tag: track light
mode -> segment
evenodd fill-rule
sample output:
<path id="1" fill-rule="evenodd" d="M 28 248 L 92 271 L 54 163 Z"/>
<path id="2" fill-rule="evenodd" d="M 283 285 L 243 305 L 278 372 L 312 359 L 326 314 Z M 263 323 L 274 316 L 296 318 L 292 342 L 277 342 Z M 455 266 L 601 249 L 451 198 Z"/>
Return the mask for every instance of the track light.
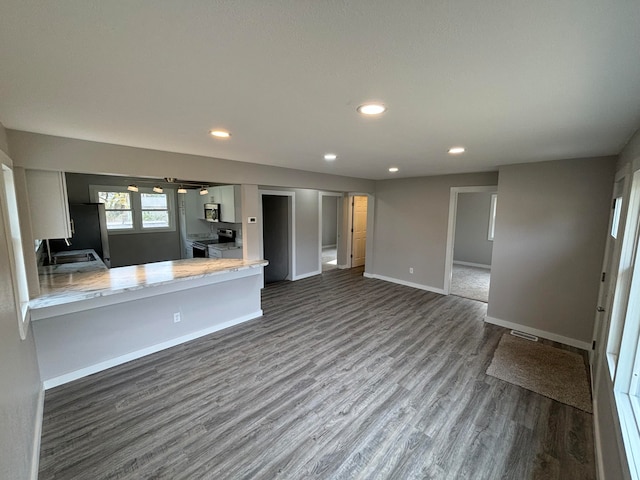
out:
<path id="1" fill-rule="evenodd" d="M 132 184 L 127 187 L 127 191 L 138 192 L 139 189 L 138 189 L 137 185 L 133 184 Z"/>
<path id="2" fill-rule="evenodd" d="M 186 194 L 187 192 L 187 191 L 181 184 L 177 191 L 178 194 Z"/>
<path id="3" fill-rule="evenodd" d="M 163 189 L 159 186 L 154 186 L 153 188 L 153 192 L 158 193 L 163 193 Z"/>
<path id="4" fill-rule="evenodd" d="M 204 187 L 203 186 L 200 190 L 199 194 L 202 195 L 207 195 L 209 193 L 207 189 Z"/>

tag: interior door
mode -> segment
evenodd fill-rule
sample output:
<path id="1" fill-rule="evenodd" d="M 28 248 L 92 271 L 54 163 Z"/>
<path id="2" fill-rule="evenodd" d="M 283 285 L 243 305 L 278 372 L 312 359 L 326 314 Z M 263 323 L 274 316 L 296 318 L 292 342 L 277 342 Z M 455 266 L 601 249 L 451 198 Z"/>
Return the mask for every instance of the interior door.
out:
<path id="1" fill-rule="evenodd" d="M 606 362 L 597 362 L 599 356 L 604 355 L 606 348 L 606 332 L 611 320 L 612 306 L 617 280 L 616 270 L 618 265 L 621 236 L 619 222 L 621 213 L 624 184 L 624 178 L 615 183 L 613 194 L 608 233 L 604 256 L 600 289 L 594 327 L 594 339 L 596 346 L 591 362 L 592 369 L 597 365 L 602 365 Z"/>
<path id="2" fill-rule="evenodd" d="M 263 240 L 264 258 L 270 262 L 264 269 L 264 273 L 265 283 L 269 283 L 286 280 L 289 274 L 289 201 L 288 197 L 271 195 L 262 195 L 263 217 Z"/>
<path id="3" fill-rule="evenodd" d="M 367 196 L 353 196 L 353 215 L 352 254 L 352 267 L 361 266 L 365 264 L 366 250 L 367 222 Z"/>

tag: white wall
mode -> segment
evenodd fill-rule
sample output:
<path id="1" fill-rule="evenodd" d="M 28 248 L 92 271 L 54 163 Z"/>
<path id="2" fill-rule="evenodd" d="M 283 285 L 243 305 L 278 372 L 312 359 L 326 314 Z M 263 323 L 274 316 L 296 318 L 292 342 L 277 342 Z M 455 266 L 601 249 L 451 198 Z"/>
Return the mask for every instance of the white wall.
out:
<path id="1" fill-rule="evenodd" d="M 614 177 L 615 157 L 563 160 L 501 167 L 499 172 L 497 213 L 488 310 L 488 321 L 510 322 L 522 327 L 541 331 L 540 335 L 567 343 L 590 348 L 610 206 L 610 198 Z"/>
<path id="2" fill-rule="evenodd" d="M 492 193 L 487 192 L 458 193 L 457 204 L 454 251 L 454 261 L 474 263 L 484 265 L 491 265 L 493 241 L 488 240 L 489 219 L 491 210 L 491 199 Z"/>
<path id="3" fill-rule="evenodd" d="M 39 431 L 40 419 L 38 414 L 42 391 L 38 369 L 33 335 L 30 328 L 26 340 L 21 340 L 16 317 L 13 289 L 9 271 L 7 267 L 9 263 L 9 254 L 5 238 L 4 219 L 0 208 L 0 286 L 0 453 L 0 479 L 30 479 L 35 436 Z M 0 123 L 0 161 L 11 166 L 11 159 L 6 155 L 8 151 L 4 136 L 4 129 Z"/>
<path id="4" fill-rule="evenodd" d="M 372 239 L 373 259 L 367 258 L 367 273 L 373 275 L 407 282 L 438 291 L 444 289 L 445 263 L 450 192 L 451 187 L 466 186 L 497 185 L 497 172 L 485 173 L 423 177 L 380 181 L 376 183 L 374 222 L 374 232 L 368 232 L 368 240 Z M 409 267 L 414 267 L 414 274 L 409 273 Z"/>

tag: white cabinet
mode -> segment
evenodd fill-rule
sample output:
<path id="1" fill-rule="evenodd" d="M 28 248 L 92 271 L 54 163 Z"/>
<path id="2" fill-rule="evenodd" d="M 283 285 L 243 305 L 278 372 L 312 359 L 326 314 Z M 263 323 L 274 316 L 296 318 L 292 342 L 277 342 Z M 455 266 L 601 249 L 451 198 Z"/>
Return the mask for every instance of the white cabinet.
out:
<path id="1" fill-rule="evenodd" d="M 32 229 L 34 239 L 56 239 L 71 238 L 72 234 L 65 176 L 63 172 L 36 170 L 25 170 Z"/>
<path id="2" fill-rule="evenodd" d="M 226 185 L 209 188 L 209 191 L 212 195 L 214 199 L 214 203 L 220 203 L 220 221 L 227 223 L 237 223 L 241 222 L 241 193 L 240 186 L 234 185 Z"/>

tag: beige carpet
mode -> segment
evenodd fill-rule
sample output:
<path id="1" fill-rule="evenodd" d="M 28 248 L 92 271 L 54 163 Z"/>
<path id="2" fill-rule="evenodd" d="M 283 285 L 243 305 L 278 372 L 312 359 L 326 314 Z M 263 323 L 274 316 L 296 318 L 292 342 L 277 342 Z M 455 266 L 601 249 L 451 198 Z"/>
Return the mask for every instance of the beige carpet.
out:
<path id="1" fill-rule="evenodd" d="M 490 284 L 490 270 L 485 268 L 476 267 L 454 264 L 452 272 L 452 281 L 450 293 L 466 298 L 477 300 L 487 303 L 488 299 Z"/>
<path id="2" fill-rule="evenodd" d="M 506 332 L 502 337 L 496 350 L 492 361 L 486 372 L 487 374 L 580 409 L 592 414 L 592 405 L 587 372 L 583 359 L 579 354 L 531 341 L 515 337 Z"/>

